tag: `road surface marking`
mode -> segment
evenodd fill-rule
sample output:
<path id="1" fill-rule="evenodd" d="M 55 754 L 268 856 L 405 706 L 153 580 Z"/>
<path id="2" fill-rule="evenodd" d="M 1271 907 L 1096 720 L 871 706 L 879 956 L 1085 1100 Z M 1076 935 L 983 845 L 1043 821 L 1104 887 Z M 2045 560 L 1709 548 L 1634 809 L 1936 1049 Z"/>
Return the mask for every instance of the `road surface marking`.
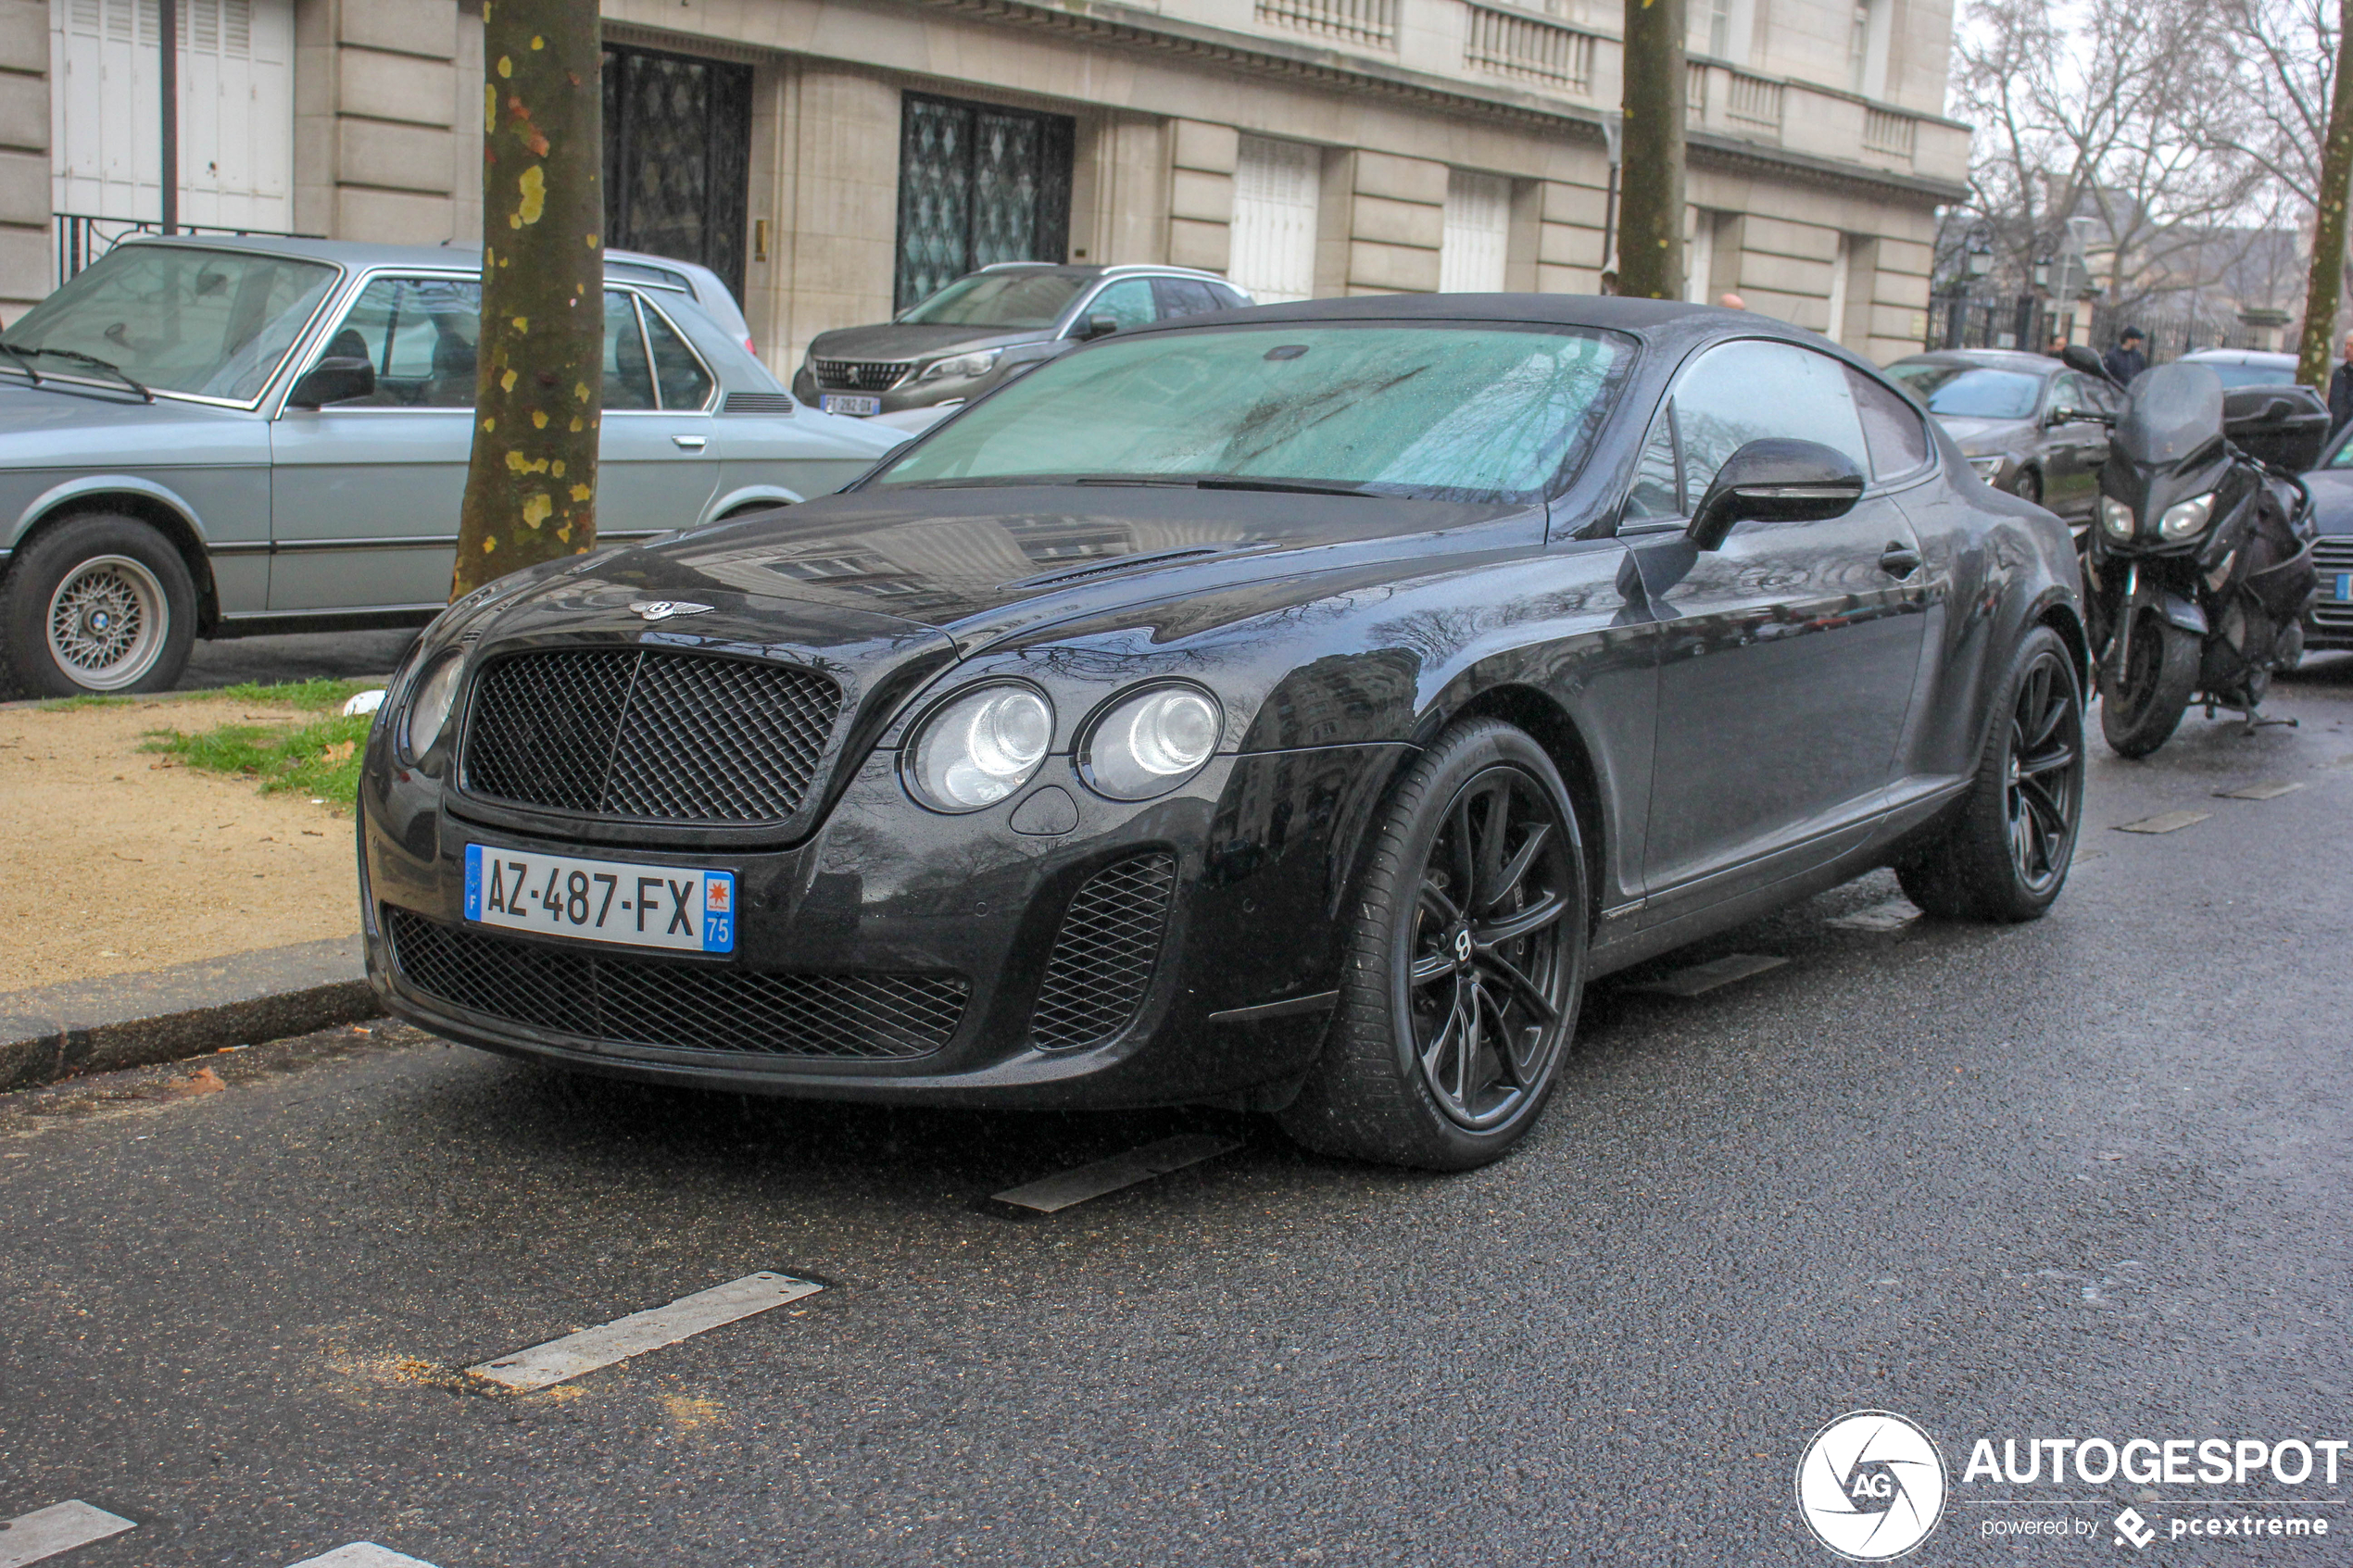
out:
<path id="1" fill-rule="evenodd" d="M 48 1559 L 78 1547 L 135 1528 L 135 1524 L 79 1500 L 70 1500 L 30 1512 L 0 1524 L 0 1568 L 18 1568 Z"/>
<path id="2" fill-rule="evenodd" d="M 341 1547 L 324 1554 L 293 1564 L 290 1568 L 435 1568 L 433 1564 L 370 1542 L 357 1542 Z"/>
<path id="3" fill-rule="evenodd" d="M 2248 800 L 2269 800 L 2305 787 L 2299 782 L 2271 781 L 2250 784 L 2239 788 L 2216 792 L 2216 797 Z"/>
<path id="4" fill-rule="evenodd" d="M 2211 813 L 2185 810 L 2174 810 L 2117 826 L 2116 831 L 2153 834 L 2171 833 L 2208 819 Z"/>
<path id="5" fill-rule="evenodd" d="M 1049 1214 L 1159 1175 L 1166 1174 L 1240 1148 L 1240 1141 L 1204 1135 L 1181 1135 L 994 1194 L 994 1202 Z"/>
<path id="6" fill-rule="evenodd" d="M 1897 897 L 1827 921 L 1831 927 L 1865 931 L 1882 932 L 1901 929 L 1919 918 L 1923 912 L 1907 899 Z"/>
<path id="7" fill-rule="evenodd" d="M 1752 954 L 1732 954 L 1672 972 L 1661 978 L 1634 986 L 1633 990 L 1690 998 L 1718 987 L 1783 966 L 1788 960 L 1783 957 Z"/>
<path id="8" fill-rule="evenodd" d="M 467 1368 L 468 1373 L 519 1393 L 542 1388 L 813 1294 L 824 1288 L 818 1284 L 763 1271 L 613 1322 Z"/>

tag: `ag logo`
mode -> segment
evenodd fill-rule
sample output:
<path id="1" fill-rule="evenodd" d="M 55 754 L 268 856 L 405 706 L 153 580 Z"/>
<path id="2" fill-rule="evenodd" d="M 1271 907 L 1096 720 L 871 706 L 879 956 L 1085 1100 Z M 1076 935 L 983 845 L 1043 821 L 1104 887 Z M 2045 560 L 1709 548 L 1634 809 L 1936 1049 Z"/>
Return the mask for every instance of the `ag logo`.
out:
<path id="1" fill-rule="evenodd" d="M 1909 1420 L 1888 1411 L 1862 1411 L 1841 1416 L 1817 1433 L 1803 1453 L 1795 1477 L 1799 1512 L 1822 1544 L 1836 1555 L 1858 1562 L 1878 1562 L 1900 1557 L 1922 1542 L 1940 1521 L 1946 1496 L 1946 1474 L 1940 1454 L 1925 1433 Z"/>

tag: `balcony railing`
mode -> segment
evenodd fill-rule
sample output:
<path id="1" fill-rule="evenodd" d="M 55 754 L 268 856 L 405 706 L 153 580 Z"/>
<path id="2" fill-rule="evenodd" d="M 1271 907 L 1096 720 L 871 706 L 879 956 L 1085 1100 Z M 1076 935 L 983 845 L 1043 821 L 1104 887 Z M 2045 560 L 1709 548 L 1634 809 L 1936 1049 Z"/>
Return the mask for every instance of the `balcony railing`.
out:
<path id="1" fill-rule="evenodd" d="M 135 234 L 158 234 L 164 232 L 157 220 L 108 218 L 93 215 L 58 212 L 52 215 L 56 230 L 57 282 L 62 283 L 111 250 L 120 242 Z M 247 227 L 227 227 L 183 223 L 176 224 L 174 232 L 194 235 L 203 234 L 245 237 L 282 237 L 318 239 L 325 236 Z"/>
<path id="2" fill-rule="evenodd" d="M 1730 72 L 1725 108 L 1727 119 L 1754 129 L 1767 130 L 1778 137 L 1782 127 L 1784 107 L 1784 83 L 1733 71 Z"/>
<path id="3" fill-rule="evenodd" d="M 1907 159 L 1914 157 L 1918 122 L 1914 118 L 1875 107 L 1866 107 L 1862 144 L 1866 150 Z"/>
<path id="4" fill-rule="evenodd" d="M 1597 44 L 1595 36 L 1551 22 L 1473 4 L 1468 8 L 1466 61 L 1472 69 L 1540 80 L 1564 86 L 1579 94 L 1590 91 Z"/>
<path id="5" fill-rule="evenodd" d="M 1688 61 L 1686 82 L 1687 106 L 1687 122 L 1697 126 L 1705 120 L 1708 102 L 1708 84 L 1709 71 L 1704 63 Z"/>
<path id="6" fill-rule="evenodd" d="M 1390 48 L 1396 46 L 1397 0 L 1256 0 L 1255 15 L 1261 22 L 1324 34 L 1351 42 Z"/>

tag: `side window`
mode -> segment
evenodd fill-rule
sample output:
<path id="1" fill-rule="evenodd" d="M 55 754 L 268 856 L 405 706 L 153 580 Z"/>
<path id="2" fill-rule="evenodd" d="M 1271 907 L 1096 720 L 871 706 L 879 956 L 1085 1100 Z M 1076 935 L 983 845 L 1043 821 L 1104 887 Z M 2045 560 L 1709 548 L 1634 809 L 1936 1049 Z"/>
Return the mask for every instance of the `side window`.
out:
<path id="1" fill-rule="evenodd" d="M 1113 317 L 1122 330 L 1147 324 L 1155 320 L 1151 280 L 1131 277 L 1113 283 L 1098 294 L 1086 308 L 1086 316 L 1107 315 Z"/>
<path id="2" fill-rule="evenodd" d="M 1847 373 L 1869 447 L 1871 470 L 1877 480 L 1884 481 L 1913 473 L 1927 466 L 1931 452 L 1919 412 L 1909 400 L 1849 366 Z"/>
<path id="3" fill-rule="evenodd" d="M 2094 406 L 2080 378 L 2070 372 L 2054 378 L 2047 408 L 2054 411 L 2060 409 L 2079 410 Z"/>
<path id="4" fill-rule="evenodd" d="M 1174 278 L 1152 279 L 1152 287 L 1161 319 L 1169 319 L 1214 312 L 1227 307 L 1206 283 L 1199 280 Z"/>
<path id="5" fill-rule="evenodd" d="M 605 295 L 605 328 L 602 358 L 603 381 L 603 407 L 609 410 L 653 409 L 657 407 L 646 345 L 633 298 L 625 293 L 608 291 Z"/>
<path id="6" fill-rule="evenodd" d="M 1759 341 L 1728 343 L 1706 352 L 1686 375 L 1674 398 L 1685 494 L 1695 506 L 1725 461 L 1745 443 L 1768 436 L 1816 441 L 1844 454 L 1868 472 L 1870 458 L 1843 366 L 1827 357 L 1789 345 Z"/>
<path id="7" fill-rule="evenodd" d="M 698 410 L 707 403 L 714 380 L 682 337 L 659 310 L 648 307 L 644 310 L 645 325 L 651 345 L 654 372 L 662 408 Z"/>
<path id="8" fill-rule="evenodd" d="M 1620 527 L 1642 521 L 1678 519 L 1686 516 L 1680 489 L 1674 436 L 1674 420 L 1671 408 L 1661 412 L 1643 447 L 1620 520 Z"/>
<path id="9" fill-rule="evenodd" d="M 470 408 L 474 403 L 480 288 L 475 282 L 436 278 L 377 278 L 365 287 L 330 338 L 322 358 L 364 358 L 375 368 L 377 383 L 374 394 L 336 407 Z"/>

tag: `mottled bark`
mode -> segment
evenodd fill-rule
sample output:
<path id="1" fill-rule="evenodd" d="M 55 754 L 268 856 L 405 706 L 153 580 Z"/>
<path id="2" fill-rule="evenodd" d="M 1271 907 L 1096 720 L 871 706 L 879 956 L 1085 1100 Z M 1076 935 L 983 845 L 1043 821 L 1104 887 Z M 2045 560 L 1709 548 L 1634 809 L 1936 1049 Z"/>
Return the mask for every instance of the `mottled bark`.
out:
<path id="1" fill-rule="evenodd" d="M 453 598 L 512 570 L 593 548 L 603 338 L 600 41 L 597 0 L 486 0 L 484 7 L 484 130 L 483 297 L 475 425 L 452 591 Z"/>
<path id="2" fill-rule="evenodd" d="M 1623 169 L 1618 245 L 1618 293 L 1630 296 L 1671 299 L 1682 297 L 1686 90 L 1684 0 L 1625 0 L 1623 74 Z"/>
<path id="3" fill-rule="evenodd" d="M 2353 183 L 2353 0 L 2340 0 L 2336 60 L 2325 144 L 2322 150 L 2318 203 L 2298 363 L 2298 381 L 2326 390 L 2329 384 L 2334 332 L 2347 253 L 2348 183 Z"/>

